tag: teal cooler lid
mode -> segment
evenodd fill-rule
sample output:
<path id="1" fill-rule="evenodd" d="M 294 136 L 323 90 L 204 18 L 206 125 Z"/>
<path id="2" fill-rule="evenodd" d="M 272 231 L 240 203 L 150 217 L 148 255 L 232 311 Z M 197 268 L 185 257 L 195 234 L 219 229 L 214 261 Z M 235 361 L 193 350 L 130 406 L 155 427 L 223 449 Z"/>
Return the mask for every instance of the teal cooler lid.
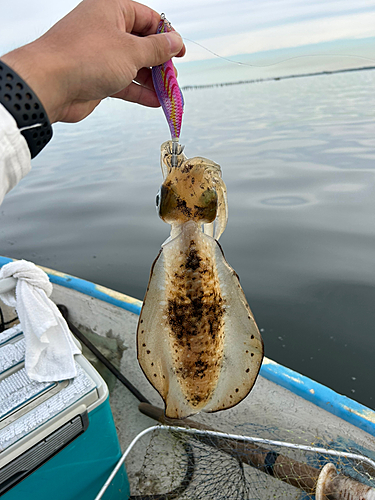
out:
<path id="1" fill-rule="evenodd" d="M 24 366 L 25 340 L 19 325 L 0 334 L 0 494 L 6 500 L 14 500 L 22 498 L 45 500 L 52 498 L 56 500 L 92 500 L 97 494 L 121 455 L 118 439 L 108 399 L 108 389 L 102 378 L 82 355 L 76 356 L 77 376 L 73 379 L 56 383 L 38 383 L 27 378 Z M 124 467 L 117 475 L 105 498 L 118 499 L 129 499 L 129 484 Z"/>

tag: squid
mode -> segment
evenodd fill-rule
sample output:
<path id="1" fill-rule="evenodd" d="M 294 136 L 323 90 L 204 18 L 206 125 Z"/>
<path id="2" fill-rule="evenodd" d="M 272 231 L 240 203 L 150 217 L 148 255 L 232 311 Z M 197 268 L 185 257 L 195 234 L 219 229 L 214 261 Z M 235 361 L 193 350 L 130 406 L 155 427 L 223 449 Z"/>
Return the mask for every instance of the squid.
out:
<path id="1" fill-rule="evenodd" d="M 165 241 L 151 269 L 150 277 L 137 328 L 137 350 L 139 363 L 146 377 L 164 400 L 166 417 L 181 419 L 200 412 L 215 412 L 233 407 L 245 398 L 252 388 L 259 372 L 263 357 L 263 342 L 236 273 L 226 261 L 218 240 L 226 227 L 228 216 L 226 187 L 222 179 L 220 166 L 209 159 L 198 157 L 187 159 L 180 145 L 177 154 L 177 161 L 172 162 L 172 155 L 176 156 L 176 150 L 171 140 L 161 145 L 161 164 L 164 180 L 156 199 L 158 213 L 162 220 L 171 225 L 170 237 Z"/>

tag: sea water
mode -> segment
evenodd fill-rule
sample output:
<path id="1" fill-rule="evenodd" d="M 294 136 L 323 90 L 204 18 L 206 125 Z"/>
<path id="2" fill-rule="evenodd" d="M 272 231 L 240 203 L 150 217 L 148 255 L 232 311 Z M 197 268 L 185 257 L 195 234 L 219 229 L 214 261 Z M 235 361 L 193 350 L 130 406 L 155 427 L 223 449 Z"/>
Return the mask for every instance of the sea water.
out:
<path id="1" fill-rule="evenodd" d="M 229 208 L 228 226 L 220 241 L 228 261 L 237 272 L 264 339 L 267 356 L 375 409 L 375 399 L 373 390 L 375 343 L 375 71 L 355 72 L 185 91 L 185 111 L 181 141 L 188 157 L 203 156 L 220 163 L 228 190 Z M 6 198 L 0 209 L 0 254 L 33 261 L 38 264 L 72 274 L 142 299 L 147 285 L 150 267 L 169 231 L 169 226 L 158 219 L 155 209 L 155 197 L 162 179 L 159 163 L 159 149 L 169 133 L 162 111 L 108 99 L 90 117 L 78 124 L 55 124 L 53 141 L 32 163 L 32 171 Z"/>

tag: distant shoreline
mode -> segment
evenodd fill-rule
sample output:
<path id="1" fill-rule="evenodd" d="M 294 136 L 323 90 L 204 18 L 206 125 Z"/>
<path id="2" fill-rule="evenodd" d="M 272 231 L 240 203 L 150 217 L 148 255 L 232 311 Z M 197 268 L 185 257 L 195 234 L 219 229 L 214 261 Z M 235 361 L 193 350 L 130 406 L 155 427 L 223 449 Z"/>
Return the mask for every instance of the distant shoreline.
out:
<path id="1" fill-rule="evenodd" d="M 344 73 L 357 71 L 361 71 L 374 70 L 375 66 L 367 66 L 363 67 L 346 69 L 327 71 L 323 71 L 311 73 L 307 73 L 291 75 L 275 77 L 253 79 L 251 80 L 242 80 L 233 82 L 215 83 L 211 84 L 195 85 L 187 85 L 180 88 L 183 90 L 191 90 L 207 88 L 228 86 L 255 83 L 260 83 L 270 81 L 278 81 L 288 79 L 307 77 L 323 75 L 328 75 L 340 73 Z"/>

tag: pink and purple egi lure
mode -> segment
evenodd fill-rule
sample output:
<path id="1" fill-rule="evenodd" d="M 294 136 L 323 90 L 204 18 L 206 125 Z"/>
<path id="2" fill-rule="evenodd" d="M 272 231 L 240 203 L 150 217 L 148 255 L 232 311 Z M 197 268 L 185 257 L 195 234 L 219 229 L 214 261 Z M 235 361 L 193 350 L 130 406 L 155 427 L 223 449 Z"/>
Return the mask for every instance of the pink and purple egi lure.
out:
<path id="1" fill-rule="evenodd" d="M 171 59 L 161 65 L 152 68 L 152 75 L 154 86 L 157 96 L 165 114 L 170 130 L 172 139 L 179 140 L 181 127 L 184 102 L 181 90 L 180 89 L 174 71 L 172 60 Z M 157 33 L 172 32 L 172 27 L 166 19 L 163 13 L 157 29 Z"/>

